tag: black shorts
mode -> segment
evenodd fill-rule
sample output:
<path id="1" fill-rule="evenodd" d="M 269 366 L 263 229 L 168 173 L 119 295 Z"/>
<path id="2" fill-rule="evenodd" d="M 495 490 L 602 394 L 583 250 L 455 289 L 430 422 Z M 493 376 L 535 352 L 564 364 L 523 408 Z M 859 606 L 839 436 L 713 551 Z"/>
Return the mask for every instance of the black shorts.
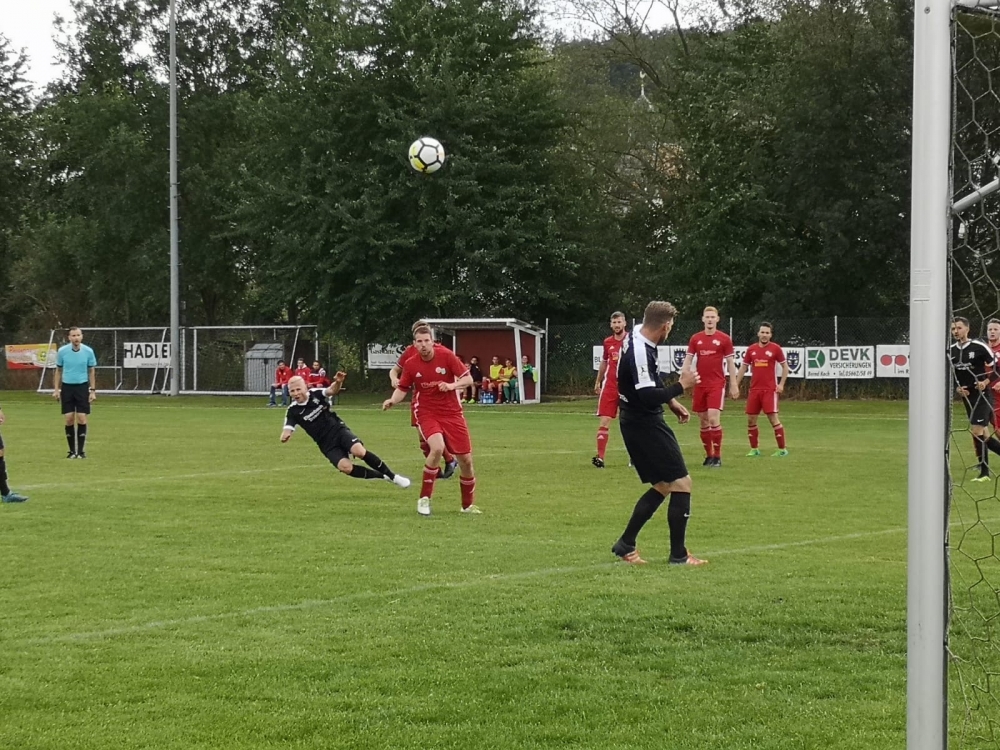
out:
<path id="1" fill-rule="evenodd" d="M 351 447 L 355 444 L 361 443 L 360 439 L 348 428 L 344 427 L 329 434 L 319 445 L 320 450 L 335 467 L 343 458 L 350 458 L 351 454 Z"/>
<path id="2" fill-rule="evenodd" d="M 63 414 L 75 412 L 79 414 L 91 414 L 91 407 L 89 399 L 89 383 L 73 384 L 64 384 L 61 385 L 61 405 Z"/>
<path id="3" fill-rule="evenodd" d="M 988 388 L 981 392 L 974 388 L 970 390 L 970 398 L 963 398 L 963 403 L 966 409 L 970 424 L 974 426 L 989 426 L 993 424 L 994 411 L 992 391 Z"/>
<path id="4" fill-rule="evenodd" d="M 619 422 L 623 439 L 632 463 L 640 479 L 645 483 L 672 482 L 689 475 L 675 435 L 662 418 L 637 420 L 628 419 L 623 412 Z"/>

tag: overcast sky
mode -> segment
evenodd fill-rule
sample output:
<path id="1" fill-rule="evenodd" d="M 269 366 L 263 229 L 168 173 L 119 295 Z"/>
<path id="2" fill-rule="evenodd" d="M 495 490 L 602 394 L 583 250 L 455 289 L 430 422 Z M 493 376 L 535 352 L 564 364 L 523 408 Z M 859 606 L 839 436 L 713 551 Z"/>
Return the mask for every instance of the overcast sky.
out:
<path id="1" fill-rule="evenodd" d="M 25 49 L 30 59 L 28 78 L 40 88 L 58 76 L 60 69 L 54 62 L 56 50 L 53 40 L 53 20 L 56 12 L 69 20 L 73 17 L 70 0 L 0 0 L 0 32 L 10 39 L 15 49 Z M 628 4 L 640 8 L 651 4 L 654 10 L 649 20 L 654 28 L 666 23 L 665 13 L 655 0 L 639 0 Z M 558 0 L 551 3 L 558 6 Z"/>

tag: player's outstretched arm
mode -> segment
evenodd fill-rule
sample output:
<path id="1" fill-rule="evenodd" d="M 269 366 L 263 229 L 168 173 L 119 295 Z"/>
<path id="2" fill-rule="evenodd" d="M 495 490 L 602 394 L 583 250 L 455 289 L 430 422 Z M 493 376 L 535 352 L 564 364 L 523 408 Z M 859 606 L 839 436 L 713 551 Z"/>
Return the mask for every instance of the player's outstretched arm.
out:
<path id="1" fill-rule="evenodd" d="M 346 377 L 346 373 L 342 371 L 338 371 L 335 375 L 332 383 L 325 391 L 325 395 L 332 397 L 339 393 Z"/>

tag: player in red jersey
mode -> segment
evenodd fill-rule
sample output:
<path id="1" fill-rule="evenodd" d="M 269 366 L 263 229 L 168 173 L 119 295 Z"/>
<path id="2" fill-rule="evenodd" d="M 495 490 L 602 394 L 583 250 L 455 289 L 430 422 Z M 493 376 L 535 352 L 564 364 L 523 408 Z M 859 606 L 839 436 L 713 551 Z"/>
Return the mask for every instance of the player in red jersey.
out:
<path id="1" fill-rule="evenodd" d="M 412 343 L 401 353 L 396 364 L 389 370 L 390 383 L 393 389 L 398 387 L 399 379 L 403 369 L 403 365 L 408 359 L 418 356 L 418 349 Z M 440 474 L 441 479 L 450 479 L 458 467 L 458 463 L 453 453 L 445 446 L 443 457 L 445 464 Z M 430 448 L 418 429 L 419 446 L 425 458 L 429 456 Z M 411 399 L 411 426 L 417 428 L 417 423 L 414 411 L 415 401 Z M 411 332 L 415 332 L 418 327 L 424 326 L 429 327 L 425 320 L 417 320 L 411 328 Z M 443 345 L 435 343 L 433 347 L 447 349 Z"/>
<path id="2" fill-rule="evenodd" d="M 604 461 L 611 420 L 617 418 L 619 405 L 618 378 L 618 364 L 621 348 L 626 336 L 626 323 L 624 313 L 617 311 L 611 315 L 610 324 L 613 333 L 604 340 L 602 357 L 594 386 L 595 394 L 599 396 L 597 415 L 599 419 L 599 426 L 597 432 L 597 453 L 592 459 L 592 464 L 598 468 L 604 468 Z"/>
<path id="3" fill-rule="evenodd" d="M 404 399 L 410 387 L 414 388 L 413 407 L 418 429 L 430 448 L 423 474 L 420 496 L 417 509 L 421 515 L 431 515 L 430 502 L 446 443 L 454 450 L 460 467 L 462 512 L 473 514 L 481 513 L 475 503 L 475 480 L 472 458 L 472 445 L 459 394 L 472 383 L 472 378 L 468 369 L 453 352 L 442 346 L 436 346 L 429 326 L 418 326 L 414 331 L 414 343 L 419 355 L 404 362 L 398 384 L 391 397 L 383 402 L 383 409 L 387 410 Z"/>
<path id="4" fill-rule="evenodd" d="M 987 343 L 993 353 L 995 358 L 1000 357 L 1000 320 L 993 318 L 987 323 Z M 1000 374 L 994 364 L 994 372 L 991 378 L 991 386 L 994 392 L 994 418 L 993 427 L 995 431 L 1000 429 L 1000 407 L 997 403 L 1000 398 Z"/>
<path id="5" fill-rule="evenodd" d="M 697 357 L 695 368 L 701 380 L 694 390 L 692 411 L 697 413 L 700 421 L 701 437 L 706 455 L 703 466 L 714 468 L 721 466 L 721 448 L 723 433 L 721 425 L 721 418 L 725 397 L 726 371 L 729 377 L 731 398 L 737 399 L 739 395 L 732 339 L 726 334 L 717 330 L 719 315 L 716 308 L 709 306 L 704 309 L 702 319 L 705 331 L 691 336 L 682 369 L 690 369 Z"/>
<path id="6" fill-rule="evenodd" d="M 759 443 L 758 417 L 762 410 L 773 427 L 778 450 L 771 455 L 781 457 L 788 455 L 784 429 L 779 419 L 778 406 L 778 397 L 783 391 L 789 373 L 784 352 L 780 346 L 772 341 L 773 329 L 769 322 L 761 322 L 758 332 L 758 342 L 748 348 L 738 372 L 738 385 L 741 386 L 747 371 L 751 370 L 751 380 L 745 412 L 747 416 L 748 434 L 751 450 L 747 455 L 753 457 L 760 456 Z M 779 381 L 776 377 L 776 367 L 779 362 L 782 366 L 782 374 Z"/>

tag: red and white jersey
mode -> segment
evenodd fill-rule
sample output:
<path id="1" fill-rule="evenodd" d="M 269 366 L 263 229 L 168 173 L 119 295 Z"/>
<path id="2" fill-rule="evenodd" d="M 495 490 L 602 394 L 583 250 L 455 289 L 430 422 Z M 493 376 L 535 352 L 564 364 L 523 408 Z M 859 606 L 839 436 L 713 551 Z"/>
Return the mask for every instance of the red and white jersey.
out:
<path id="1" fill-rule="evenodd" d="M 452 383 L 468 374 L 469 370 L 453 352 L 445 347 L 435 345 L 431 360 L 425 361 L 419 355 L 407 358 L 403 364 L 398 389 L 406 392 L 412 386 L 414 390 L 413 407 L 419 421 L 421 411 L 429 415 L 440 416 L 459 414 L 463 411 L 458 391 L 440 391 L 439 383 Z"/>
<path id="2" fill-rule="evenodd" d="M 406 361 L 414 357 L 419 357 L 419 350 L 412 344 L 405 348 L 397 360 L 397 366 L 402 370 Z M 448 348 L 439 343 L 435 342 L 434 347 L 435 352 L 441 350 L 450 351 Z"/>
<path id="3" fill-rule="evenodd" d="M 777 389 L 776 368 L 777 363 L 785 364 L 786 360 L 783 350 L 779 345 L 772 341 L 765 346 L 756 343 L 748 347 L 743 359 L 751 376 L 750 390 L 770 392 Z"/>
<path id="4" fill-rule="evenodd" d="M 307 366 L 297 367 L 294 372 L 295 376 L 303 378 L 308 383 L 310 375 L 312 374 L 311 368 Z"/>
<path id="5" fill-rule="evenodd" d="M 607 387 L 612 388 L 617 391 L 618 381 L 618 364 L 622 347 L 627 335 L 623 333 L 622 338 L 618 339 L 613 335 L 609 336 L 604 340 L 603 345 L 602 361 L 607 364 L 604 377 L 601 386 L 602 390 Z"/>
<path id="6" fill-rule="evenodd" d="M 700 378 L 700 386 L 716 387 L 726 385 L 726 359 L 734 357 L 734 349 L 732 340 L 728 335 L 720 331 L 716 330 L 712 335 L 703 331 L 692 336 L 689 342 L 687 353 L 696 357 L 696 370 Z"/>

